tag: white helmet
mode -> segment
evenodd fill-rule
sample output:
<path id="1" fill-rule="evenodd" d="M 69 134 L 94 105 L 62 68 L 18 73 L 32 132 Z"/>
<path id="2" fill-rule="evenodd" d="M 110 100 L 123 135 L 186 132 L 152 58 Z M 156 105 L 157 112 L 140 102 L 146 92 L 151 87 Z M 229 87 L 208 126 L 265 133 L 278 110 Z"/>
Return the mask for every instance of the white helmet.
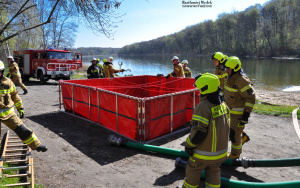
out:
<path id="1" fill-rule="evenodd" d="M 109 57 L 108 60 L 108 62 L 111 62 L 115 59 L 113 57 Z"/>
<path id="2" fill-rule="evenodd" d="M 5 67 L 4 63 L 0 60 L 0 71 L 4 70 L 5 68 Z"/>
<path id="3" fill-rule="evenodd" d="M 92 62 L 93 61 L 97 61 L 97 60 L 94 56 L 91 61 Z"/>
<path id="4" fill-rule="evenodd" d="M 173 56 L 172 60 L 170 61 L 178 60 L 179 62 L 179 58 L 177 56 Z"/>
<path id="5" fill-rule="evenodd" d="M 184 60 L 180 63 L 184 64 L 188 64 L 188 61 L 186 60 Z"/>
<path id="6" fill-rule="evenodd" d="M 13 62 L 14 60 L 13 56 L 7 56 L 7 59 L 12 59 Z"/>

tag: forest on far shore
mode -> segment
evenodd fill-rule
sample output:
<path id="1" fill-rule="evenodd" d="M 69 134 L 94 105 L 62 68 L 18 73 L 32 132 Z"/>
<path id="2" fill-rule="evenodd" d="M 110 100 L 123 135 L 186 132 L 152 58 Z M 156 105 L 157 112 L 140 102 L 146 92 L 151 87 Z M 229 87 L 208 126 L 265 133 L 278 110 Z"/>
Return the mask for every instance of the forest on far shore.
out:
<path id="1" fill-rule="evenodd" d="M 81 54 L 85 56 L 94 55 L 109 55 L 118 54 L 118 53 L 120 49 L 121 48 L 111 48 L 95 47 L 82 47 L 78 48 L 73 48 L 69 50 L 73 53 L 71 54 L 78 53 L 83 53 Z"/>
<path id="2" fill-rule="evenodd" d="M 285 56 L 300 57 L 300 0 L 271 0 L 263 5 L 257 4 L 239 12 L 225 13 L 220 14 L 215 21 L 207 20 L 198 24 L 189 27 L 179 32 L 169 35 L 160 37 L 153 40 L 140 42 L 125 46 L 119 51 L 119 54 L 186 54 L 205 55 L 210 54 L 216 51 L 220 51 L 229 55 L 266 57 L 281 56 Z"/>

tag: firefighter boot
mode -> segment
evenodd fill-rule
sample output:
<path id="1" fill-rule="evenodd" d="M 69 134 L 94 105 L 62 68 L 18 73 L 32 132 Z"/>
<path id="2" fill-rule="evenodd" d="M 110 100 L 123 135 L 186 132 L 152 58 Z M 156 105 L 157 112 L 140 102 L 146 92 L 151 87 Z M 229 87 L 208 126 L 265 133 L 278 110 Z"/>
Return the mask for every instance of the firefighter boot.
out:
<path id="1" fill-rule="evenodd" d="M 242 145 L 250 140 L 250 138 L 243 130 L 242 135 Z"/>
<path id="2" fill-rule="evenodd" d="M 240 155 L 234 155 L 230 153 L 231 154 L 227 157 L 230 159 L 238 159 Z"/>
<path id="3" fill-rule="evenodd" d="M 28 93 L 28 90 L 26 89 L 24 89 L 24 94 L 23 92 L 24 95 Z"/>
<path id="4" fill-rule="evenodd" d="M 36 149 L 38 152 L 43 151 L 41 152 L 46 152 L 48 150 L 47 146 L 43 145 L 38 146 Z"/>

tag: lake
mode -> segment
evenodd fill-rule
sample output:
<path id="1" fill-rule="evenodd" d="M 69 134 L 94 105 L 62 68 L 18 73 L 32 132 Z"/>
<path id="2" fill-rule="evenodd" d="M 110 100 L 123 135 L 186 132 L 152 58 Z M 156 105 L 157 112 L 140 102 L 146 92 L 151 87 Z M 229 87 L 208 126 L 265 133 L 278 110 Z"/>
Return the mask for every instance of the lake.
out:
<path id="1" fill-rule="evenodd" d="M 270 91 L 283 91 L 300 92 L 300 60 L 290 59 L 258 58 L 260 59 L 246 58 L 241 58 L 242 67 L 251 81 L 255 86 L 256 89 Z M 120 69 L 119 63 L 122 62 L 121 68 L 126 70 L 128 69 L 132 70 L 120 74 L 120 76 L 129 75 L 153 75 L 162 74 L 166 75 L 173 71 L 172 56 L 158 56 L 151 55 L 147 56 L 114 56 L 114 66 L 116 69 Z M 194 78 L 199 73 L 214 72 L 214 67 L 212 62 L 208 56 L 206 57 L 179 56 L 180 61 L 185 59 L 189 62 L 188 66 L 191 70 Z M 93 56 L 85 56 L 83 58 L 83 70 L 87 70 L 88 67 Z M 108 56 L 94 56 L 99 59 L 108 58 Z"/>

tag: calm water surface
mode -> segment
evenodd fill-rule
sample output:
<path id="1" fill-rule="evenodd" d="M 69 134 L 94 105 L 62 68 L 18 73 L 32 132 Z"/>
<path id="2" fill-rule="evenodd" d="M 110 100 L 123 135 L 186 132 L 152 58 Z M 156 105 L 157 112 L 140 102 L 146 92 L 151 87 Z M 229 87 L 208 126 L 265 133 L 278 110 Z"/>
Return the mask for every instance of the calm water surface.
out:
<path id="1" fill-rule="evenodd" d="M 300 92 L 300 60 L 283 59 L 263 59 L 241 58 L 242 66 L 247 75 L 255 86 L 256 89 L 270 91 L 285 91 Z M 118 63 L 122 62 L 121 68 L 131 70 L 131 72 L 127 71 L 123 73 L 120 73 L 120 76 L 125 75 L 157 75 L 158 73 L 166 75 L 173 71 L 173 64 L 171 60 L 172 56 L 135 56 L 131 57 L 125 56 L 126 57 L 114 56 L 114 68 L 119 69 L 120 67 Z M 179 56 L 180 60 L 181 61 L 185 59 L 189 62 L 188 66 L 191 70 L 194 78 L 199 73 L 214 72 L 214 67 L 210 57 L 199 57 Z M 93 56 L 84 56 L 83 59 L 84 64 L 83 68 L 85 71 L 90 64 L 89 62 Z M 101 59 L 108 58 L 108 56 L 94 56 Z"/>

